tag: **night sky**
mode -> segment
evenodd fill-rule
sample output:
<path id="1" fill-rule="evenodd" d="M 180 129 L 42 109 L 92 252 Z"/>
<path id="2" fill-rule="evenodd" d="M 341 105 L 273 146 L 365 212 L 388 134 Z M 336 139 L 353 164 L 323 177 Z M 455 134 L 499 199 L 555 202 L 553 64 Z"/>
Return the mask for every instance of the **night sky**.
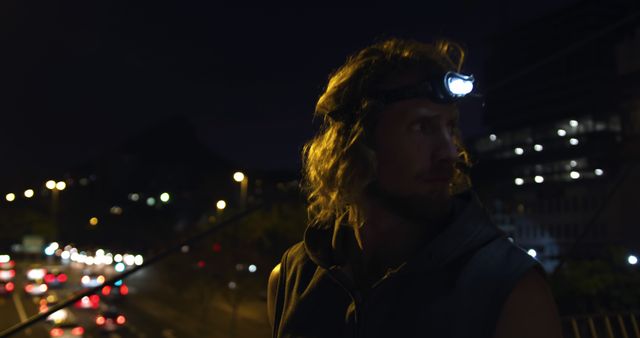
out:
<path id="1" fill-rule="evenodd" d="M 487 43 L 494 34 L 575 2 L 549 0 L 523 3 L 519 1 L 454 1 L 422 8 L 378 3 L 369 7 L 337 8 L 250 8 L 226 7 L 209 2 L 201 4 L 156 2 L 142 4 L 137 1 L 45 1 L 28 4 L 17 0 L 8 0 L 0 2 L 0 38 L 3 44 L 0 59 L 0 107 L 4 121 L 0 126 L 0 150 L 3 161 L 0 184 L 4 184 L 25 173 L 59 172 L 113 149 L 129 138 L 174 115 L 186 115 L 198 129 L 199 138 L 215 152 L 249 168 L 298 170 L 300 146 L 314 133 L 311 118 L 314 105 L 331 70 L 341 65 L 347 55 L 383 37 L 398 36 L 428 41 L 437 36 L 452 38 L 469 46 L 468 61 L 464 71 L 476 74 L 482 87 L 482 64 L 488 53 Z M 482 133 L 480 106 L 470 108 L 462 118 L 463 131 L 468 135 Z"/>

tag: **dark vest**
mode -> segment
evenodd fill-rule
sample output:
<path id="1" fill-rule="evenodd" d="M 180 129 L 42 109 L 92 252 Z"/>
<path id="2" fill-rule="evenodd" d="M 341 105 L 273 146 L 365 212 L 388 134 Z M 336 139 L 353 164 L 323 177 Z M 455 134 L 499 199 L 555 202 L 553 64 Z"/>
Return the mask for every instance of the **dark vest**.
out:
<path id="1" fill-rule="evenodd" d="M 455 218 L 434 240 L 425 245 L 418 255 L 409 260 L 398 269 L 387 274 L 364 295 L 342 270 L 331 244 L 334 233 L 331 227 L 314 225 L 308 226 L 303 240 L 286 251 L 282 259 L 275 304 L 274 337 L 328 337 L 391 338 L 395 337 L 476 338 L 492 338 L 497 321 L 506 298 L 524 273 L 535 266 L 543 271 L 538 262 L 517 246 L 490 221 L 485 211 L 474 196 L 467 194 L 456 197 Z M 353 232 L 348 228 L 337 231 Z"/>

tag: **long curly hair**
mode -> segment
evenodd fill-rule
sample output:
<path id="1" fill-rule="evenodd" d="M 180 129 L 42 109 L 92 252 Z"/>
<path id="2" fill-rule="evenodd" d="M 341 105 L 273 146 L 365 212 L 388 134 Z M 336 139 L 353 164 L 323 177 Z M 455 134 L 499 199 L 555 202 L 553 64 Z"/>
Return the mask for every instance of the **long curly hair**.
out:
<path id="1" fill-rule="evenodd" d="M 380 84 L 394 74 L 421 66 L 436 67 L 443 70 L 451 70 L 456 68 L 456 64 L 447 53 L 450 46 L 448 41 L 441 41 L 431 44 L 393 38 L 375 44 L 365 48 L 349 57 L 344 65 L 331 74 L 326 89 L 317 102 L 313 118 L 322 118 L 322 124 L 318 133 L 304 145 L 302 153 L 303 159 L 303 178 L 301 186 L 306 195 L 308 203 L 307 211 L 310 222 L 325 227 L 335 227 L 346 223 L 358 229 L 365 222 L 363 199 L 366 187 L 376 179 L 377 166 L 375 150 L 371 142 L 371 136 L 378 113 L 385 107 L 382 103 L 368 97 Z M 457 129 L 454 136 L 454 141 L 459 151 L 459 162 L 450 189 L 452 194 L 462 191 L 470 187 L 470 180 L 464 169 L 470 167 L 469 157 Z"/>

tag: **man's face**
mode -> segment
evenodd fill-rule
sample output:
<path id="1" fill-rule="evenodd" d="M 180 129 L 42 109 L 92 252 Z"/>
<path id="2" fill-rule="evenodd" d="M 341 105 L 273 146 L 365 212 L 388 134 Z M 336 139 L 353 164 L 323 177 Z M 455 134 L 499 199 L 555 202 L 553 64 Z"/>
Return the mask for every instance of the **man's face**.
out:
<path id="1" fill-rule="evenodd" d="M 402 201 L 410 209 L 423 208 L 426 213 L 433 213 L 425 209 L 446 207 L 449 201 L 449 184 L 451 183 L 458 154 L 454 141 L 454 131 L 457 127 L 458 119 L 458 112 L 455 106 L 450 104 L 437 104 L 427 99 L 418 98 L 391 103 L 380 113 L 375 130 L 376 151 L 378 163 L 378 185 L 385 193 Z"/>

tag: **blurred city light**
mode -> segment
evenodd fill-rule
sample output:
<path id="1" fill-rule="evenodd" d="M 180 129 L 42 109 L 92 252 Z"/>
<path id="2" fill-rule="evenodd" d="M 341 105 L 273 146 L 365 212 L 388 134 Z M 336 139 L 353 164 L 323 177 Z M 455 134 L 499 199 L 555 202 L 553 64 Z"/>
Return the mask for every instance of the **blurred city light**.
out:
<path id="1" fill-rule="evenodd" d="M 237 288 L 237 284 L 233 281 L 229 282 L 228 285 L 229 289 L 234 290 Z"/>
<path id="2" fill-rule="evenodd" d="M 135 193 L 131 193 L 130 195 L 129 193 L 129 199 L 132 201 L 137 202 L 140 198 L 139 194 Z"/>
<path id="3" fill-rule="evenodd" d="M 249 265 L 248 269 L 250 273 L 253 273 L 257 271 L 257 267 L 256 266 L 252 264 L 253 265 Z"/>
<path id="4" fill-rule="evenodd" d="M 156 202 L 155 198 L 151 197 L 149 197 L 148 199 L 147 197 L 146 204 L 149 206 L 154 206 Z"/>
<path id="5" fill-rule="evenodd" d="M 537 176 L 535 176 L 534 181 L 537 183 L 543 183 L 544 181 L 544 177 L 539 175 Z"/>
<path id="6" fill-rule="evenodd" d="M 220 210 L 224 210 L 226 207 L 226 202 L 223 200 L 218 200 L 216 204 L 216 208 Z"/>
<path id="7" fill-rule="evenodd" d="M 570 166 L 572 167 L 576 167 L 577 165 L 577 161 L 573 160 L 570 161 Z"/>
<path id="8" fill-rule="evenodd" d="M 141 255 L 136 255 L 134 258 L 134 264 L 138 266 L 142 265 L 144 260 L 143 261 L 143 256 Z"/>
<path id="9" fill-rule="evenodd" d="M 524 180 L 521 178 L 517 178 L 514 180 L 515 184 L 519 186 L 524 184 Z"/>
<path id="10" fill-rule="evenodd" d="M 570 122 L 569 123 L 571 127 L 575 127 L 574 128 L 578 126 L 578 121 L 574 120 L 570 120 Z"/>
<path id="11" fill-rule="evenodd" d="M 118 272 L 123 272 L 125 269 L 126 268 L 124 263 L 120 262 L 115 265 L 115 270 Z"/>
<path id="12" fill-rule="evenodd" d="M 576 171 L 572 171 L 570 174 L 570 177 L 575 180 L 576 179 L 580 178 L 580 173 Z"/>
<path id="13" fill-rule="evenodd" d="M 557 131 L 557 135 L 562 137 L 566 136 L 566 131 L 563 129 L 558 129 Z"/>
<path id="14" fill-rule="evenodd" d="M 8 263 L 10 260 L 10 256 L 8 255 L 0 255 L 0 263 Z"/>
<path id="15" fill-rule="evenodd" d="M 7 201 L 11 202 L 15 200 L 15 194 L 13 193 L 7 193 L 5 197 Z"/>
<path id="16" fill-rule="evenodd" d="M 30 189 L 26 190 L 25 189 L 24 196 L 27 198 L 32 198 L 34 195 L 34 190 Z"/>
<path id="17" fill-rule="evenodd" d="M 569 140 L 570 144 L 574 146 L 579 144 L 579 140 L 575 138 L 572 138 Z"/>
<path id="18" fill-rule="evenodd" d="M 55 251 L 56 250 L 49 246 L 44 249 L 44 251 L 45 255 L 50 256 L 54 255 Z"/>
<path id="19" fill-rule="evenodd" d="M 489 137 L 490 141 L 494 142 L 495 141 L 497 140 L 497 136 L 494 134 L 490 134 Z"/>
<path id="20" fill-rule="evenodd" d="M 534 150 L 538 152 L 542 151 L 543 150 L 543 146 L 539 144 L 535 144 L 534 146 Z"/>
<path id="21" fill-rule="evenodd" d="M 524 151 L 522 148 L 518 147 L 514 149 L 514 153 L 517 155 L 521 155 L 525 152 Z"/>
<path id="22" fill-rule="evenodd" d="M 46 182 L 45 185 L 47 189 L 52 190 L 56 188 L 56 182 L 52 180 L 50 180 Z"/>
<path id="23" fill-rule="evenodd" d="M 79 181 L 80 185 L 84 186 L 88 185 L 89 181 L 89 179 L 85 178 L 81 178 Z"/>
<path id="24" fill-rule="evenodd" d="M 189 246 L 185 245 L 184 244 L 181 248 L 181 252 L 184 253 L 188 253 L 189 251 Z"/>
<path id="25" fill-rule="evenodd" d="M 102 249 L 97 249 L 96 252 L 96 256 L 103 256 L 105 255 L 105 251 Z"/>
<path id="26" fill-rule="evenodd" d="M 119 263 L 123 261 L 123 256 L 120 254 L 116 254 L 114 257 L 114 261 L 117 263 Z"/>
<path id="27" fill-rule="evenodd" d="M 123 213 L 123 209 L 119 206 L 114 206 L 110 208 L 110 213 L 116 215 L 121 215 Z"/>
<path id="28" fill-rule="evenodd" d="M 596 176 L 602 176 L 604 172 L 603 171 L 602 169 L 595 169 L 594 172 Z"/>
<path id="29" fill-rule="evenodd" d="M 628 263 L 631 265 L 636 265 L 638 261 L 637 257 L 633 255 L 629 255 L 628 258 Z"/>
<path id="30" fill-rule="evenodd" d="M 59 181 L 61 182 L 57 182 L 55 186 L 56 189 L 61 191 L 66 189 L 66 183 L 63 181 Z"/>
<path id="31" fill-rule="evenodd" d="M 235 172 L 233 175 L 233 179 L 237 182 L 241 182 L 245 179 L 245 175 L 241 172 Z"/>
<path id="32" fill-rule="evenodd" d="M 97 217 L 92 217 L 91 219 L 90 217 L 89 223 L 90 225 L 95 226 L 99 223 L 99 221 Z"/>
<path id="33" fill-rule="evenodd" d="M 69 253 L 71 252 L 64 250 L 61 254 L 61 259 L 66 260 L 70 259 L 71 254 Z"/>
<path id="34" fill-rule="evenodd" d="M 129 254 L 125 254 L 123 258 L 123 261 L 127 266 L 131 266 L 135 264 L 135 256 Z"/>
<path id="35" fill-rule="evenodd" d="M 170 194 L 166 192 L 165 192 L 160 195 L 160 200 L 164 203 L 165 203 L 169 202 L 170 198 Z"/>
<path id="36" fill-rule="evenodd" d="M 532 257 L 536 258 L 537 254 L 536 250 L 532 249 L 529 249 L 527 253 Z"/>

